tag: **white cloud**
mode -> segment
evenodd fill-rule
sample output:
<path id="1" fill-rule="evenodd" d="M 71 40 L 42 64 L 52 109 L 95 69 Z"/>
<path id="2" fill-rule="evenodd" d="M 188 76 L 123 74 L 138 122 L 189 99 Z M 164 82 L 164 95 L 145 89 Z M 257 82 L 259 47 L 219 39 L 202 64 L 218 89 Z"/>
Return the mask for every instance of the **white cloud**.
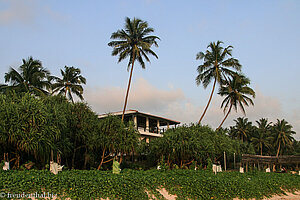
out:
<path id="1" fill-rule="evenodd" d="M 4 10 L 0 10 L 0 24 L 7 24 L 17 22 L 21 23 L 30 24 L 34 21 L 35 15 L 35 11 L 34 13 L 35 7 L 35 1 L 33 0 L 7 0 L 3 1 L 8 3 L 8 8 Z"/>
<path id="2" fill-rule="evenodd" d="M 268 118 L 269 121 L 275 122 L 279 119 L 284 119 L 290 123 L 293 127 L 293 129 L 297 134 L 293 136 L 298 140 L 300 140 L 300 112 L 296 110 L 292 113 L 285 113 L 279 100 L 274 97 L 266 96 L 261 93 L 259 89 L 256 89 L 256 97 L 254 100 L 255 106 L 246 107 L 246 116 L 255 126 L 256 122 L 255 121 L 261 118 Z M 178 102 L 174 102 L 168 105 L 167 110 L 159 113 L 160 114 L 170 118 L 178 120 L 184 123 L 197 123 L 206 105 L 197 106 L 186 99 L 182 103 Z M 208 109 L 206 114 L 202 122 L 203 124 L 207 124 L 214 128 L 218 127 L 225 115 L 220 107 L 222 100 L 220 96 L 215 95 L 212 100 L 212 102 Z M 235 124 L 233 120 L 239 117 L 245 116 L 238 110 L 238 112 L 232 111 L 228 117 L 222 127 L 228 127 Z"/>
<path id="3" fill-rule="evenodd" d="M 132 83 L 132 87 L 129 96 L 127 109 L 136 109 L 140 111 L 148 112 L 154 114 L 159 115 L 186 123 L 196 123 L 199 119 L 206 105 L 195 105 L 186 97 L 181 89 L 177 89 L 172 87 L 167 90 L 157 89 L 144 79 L 141 78 Z M 289 114 L 285 113 L 279 100 L 274 97 L 266 96 L 261 93 L 259 89 L 256 89 L 256 97 L 254 100 L 255 106 L 246 107 L 246 117 L 256 125 L 255 121 L 261 118 L 268 118 L 269 121 L 276 122 L 276 119 L 286 119 L 289 123 L 293 125 L 294 129 L 297 133 L 294 137 L 299 140 L 300 138 L 300 112 L 295 110 L 294 113 Z M 98 87 L 96 88 L 87 88 L 85 92 L 85 98 L 96 112 L 100 113 L 104 113 L 116 111 L 121 111 L 124 102 L 125 88 L 115 87 L 104 88 Z M 224 114 L 220 106 L 222 99 L 220 96 L 214 95 L 212 102 L 202 122 L 204 124 L 209 124 L 211 127 L 216 128 L 224 118 Z M 234 109 L 225 122 L 223 127 L 234 125 L 234 119 L 245 116 L 238 110 L 237 114 Z"/>
<path id="4" fill-rule="evenodd" d="M 67 21 L 70 17 L 57 12 L 52 9 L 48 6 L 42 6 L 38 0 L 4 0 L 4 2 L 8 5 L 6 9 L 0 9 L 0 24 L 5 24 L 3 25 L 18 23 L 27 25 L 30 24 L 35 24 L 37 19 L 42 16 L 44 15 L 58 22 L 63 22 Z"/>
<path id="5" fill-rule="evenodd" d="M 129 94 L 127 109 L 135 109 L 148 112 L 156 113 L 167 108 L 168 104 L 180 101 L 184 99 L 184 95 L 181 89 L 174 89 L 164 90 L 156 88 L 144 79 L 140 78 L 133 82 Z M 126 89 L 125 88 L 115 87 L 104 88 L 98 87 L 93 88 L 87 87 L 85 93 L 85 98 L 96 112 L 101 113 L 116 111 L 121 111 L 124 101 Z"/>
<path id="6" fill-rule="evenodd" d="M 45 6 L 44 9 L 45 13 L 50 17 L 57 22 L 64 22 L 68 21 L 71 17 L 71 16 L 63 14 L 60 13 L 55 11 L 48 6 Z"/>

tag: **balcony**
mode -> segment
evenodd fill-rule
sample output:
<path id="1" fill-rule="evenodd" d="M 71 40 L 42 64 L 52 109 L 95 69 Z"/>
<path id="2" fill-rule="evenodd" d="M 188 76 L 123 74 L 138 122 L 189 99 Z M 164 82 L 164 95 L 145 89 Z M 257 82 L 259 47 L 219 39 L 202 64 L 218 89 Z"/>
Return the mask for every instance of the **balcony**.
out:
<path id="1" fill-rule="evenodd" d="M 148 131 L 144 128 L 142 127 L 138 127 L 138 130 L 141 135 L 148 136 L 158 137 L 162 137 L 164 132 L 164 129 L 159 129 L 159 131 L 155 130 L 157 131 Z"/>

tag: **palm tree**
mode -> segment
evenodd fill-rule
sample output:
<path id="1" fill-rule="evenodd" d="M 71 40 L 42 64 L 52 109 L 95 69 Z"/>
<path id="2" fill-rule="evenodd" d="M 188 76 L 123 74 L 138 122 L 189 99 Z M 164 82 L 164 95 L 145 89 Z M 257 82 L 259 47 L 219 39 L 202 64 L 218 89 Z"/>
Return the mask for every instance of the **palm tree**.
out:
<path id="1" fill-rule="evenodd" d="M 122 117 L 122 121 L 124 119 L 124 115 L 127 103 L 128 96 L 131 82 L 132 74 L 135 61 L 139 62 L 143 69 L 145 69 L 145 64 L 143 59 L 149 62 L 151 62 L 147 55 L 150 54 L 155 57 L 158 58 L 154 51 L 151 50 L 151 46 L 154 45 L 158 47 L 156 40 L 159 40 L 159 37 L 150 35 L 149 34 L 155 31 L 153 28 L 148 27 L 148 23 L 137 18 L 131 19 L 127 17 L 125 20 L 125 28 L 112 33 L 111 37 L 114 41 L 108 43 L 109 46 L 113 47 L 112 55 L 115 56 L 119 55 L 118 63 L 120 62 L 129 56 L 129 60 L 127 70 L 129 70 L 131 64 L 130 74 L 125 100 Z"/>
<path id="2" fill-rule="evenodd" d="M 78 68 L 71 67 L 65 66 L 64 70 L 61 69 L 61 74 L 62 78 L 54 77 L 54 80 L 57 82 L 52 85 L 53 89 L 53 93 L 58 93 L 67 97 L 68 94 L 69 99 L 74 103 L 73 97 L 72 94 L 73 93 L 77 96 L 82 100 L 84 99 L 82 93 L 83 95 L 83 89 L 82 84 L 86 84 L 86 78 L 84 78 L 81 74 L 81 70 Z"/>
<path id="3" fill-rule="evenodd" d="M 263 148 L 265 147 L 269 149 L 272 147 L 271 142 L 273 138 L 271 135 L 271 122 L 268 122 L 268 120 L 264 118 L 262 118 L 257 121 L 256 122 L 258 126 L 256 129 L 256 134 L 253 135 L 251 139 L 252 143 L 257 150 L 260 151 L 260 154 L 263 155 Z"/>
<path id="4" fill-rule="evenodd" d="M 246 140 L 249 136 L 252 128 L 252 123 L 248 121 L 248 118 L 240 117 L 235 120 L 234 120 L 236 124 L 231 130 L 232 132 L 231 134 L 235 137 L 239 138 L 242 142 Z"/>
<path id="5" fill-rule="evenodd" d="M 254 104 L 252 100 L 249 96 L 253 96 L 251 97 L 255 98 L 255 92 L 248 85 L 250 84 L 250 80 L 243 75 L 239 74 L 235 74 L 231 80 L 229 77 L 229 80 L 224 82 L 226 83 L 219 88 L 219 94 L 222 96 L 226 96 L 221 105 L 222 109 L 224 105 L 224 114 L 228 107 L 229 105 L 229 107 L 228 111 L 223 120 L 217 129 L 218 130 L 219 130 L 228 116 L 231 111 L 232 107 L 234 108 L 237 113 L 238 106 L 240 108 L 245 115 L 245 110 L 244 105 L 249 106 L 250 103 L 250 105 L 254 105 Z"/>
<path id="6" fill-rule="evenodd" d="M 50 75 L 49 71 L 43 67 L 41 61 L 37 60 L 35 60 L 31 57 L 30 56 L 27 60 L 23 59 L 23 64 L 19 67 L 19 71 L 15 70 L 14 68 L 10 68 L 9 72 L 5 74 L 4 79 L 5 77 L 5 82 L 9 82 L 11 84 L 4 88 L 8 89 L 7 90 L 11 89 L 15 90 L 19 92 L 28 92 L 33 93 L 39 95 L 44 95 L 49 93 L 44 89 L 46 89 L 50 88 L 50 83 L 48 79 Z"/>
<path id="7" fill-rule="evenodd" d="M 208 108 L 212 98 L 215 88 L 217 82 L 220 86 L 224 80 L 226 80 L 228 76 L 233 76 L 234 72 L 229 68 L 231 68 L 237 71 L 241 71 L 241 66 L 238 60 L 232 57 L 232 46 L 228 46 L 224 48 L 220 45 L 224 43 L 219 41 L 215 42 L 211 42 L 207 47 L 209 49 L 204 52 L 199 52 L 196 57 L 197 60 L 204 60 L 204 63 L 198 66 L 197 70 L 199 74 L 197 75 L 196 80 L 196 84 L 198 85 L 202 84 L 205 89 L 210 83 L 212 79 L 214 79 L 213 88 L 206 107 L 198 123 L 200 124 Z M 230 58 L 227 57 L 230 56 Z"/>
<path id="8" fill-rule="evenodd" d="M 277 119 L 277 122 L 273 127 L 274 138 L 275 146 L 277 146 L 277 152 L 276 157 L 278 157 L 281 149 L 284 147 L 287 147 L 292 146 L 293 140 L 292 134 L 296 134 L 295 133 L 292 129 L 293 127 L 286 121 L 284 119 L 282 120 Z"/>

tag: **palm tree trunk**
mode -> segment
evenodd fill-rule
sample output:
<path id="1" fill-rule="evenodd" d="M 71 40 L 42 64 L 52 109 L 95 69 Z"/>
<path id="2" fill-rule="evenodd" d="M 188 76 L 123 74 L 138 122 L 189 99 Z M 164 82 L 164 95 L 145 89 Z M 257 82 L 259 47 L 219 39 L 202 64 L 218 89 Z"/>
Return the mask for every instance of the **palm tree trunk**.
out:
<path id="1" fill-rule="evenodd" d="M 261 150 L 261 157 L 262 155 L 262 143 L 260 144 Z"/>
<path id="2" fill-rule="evenodd" d="M 84 159 L 84 163 L 83 168 L 85 170 L 87 165 L 88 159 L 87 147 L 86 149 L 85 147 Z"/>
<path id="3" fill-rule="evenodd" d="M 212 91 L 207 105 L 199 121 L 198 120 L 198 124 L 200 124 L 207 110 L 212 98 L 214 91 L 216 83 L 216 79 L 217 81 L 216 76 L 215 78 Z"/>
<path id="4" fill-rule="evenodd" d="M 122 121 L 124 120 L 124 116 L 126 108 L 128 97 L 130 87 L 132 75 L 134 63 L 135 57 L 135 56 L 133 53 L 133 57 L 132 64 L 130 74 L 128 85 L 126 94 L 125 99 L 125 100 L 122 116 Z"/>
<path id="5" fill-rule="evenodd" d="M 65 96 L 67 99 L 67 95 L 68 87 L 66 87 L 65 92 Z"/>
<path id="6" fill-rule="evenodd" d="M 279 144 L 276 156 L 277 158 L 279 156 L 280 148 L 281 141 L 280 143 L 279 141 Z"/>
<path id="7" fill-rule="evenodd" d="M 68 87 L 69 94 L 71 98 L 72 103 L 74 104 L 74 102 L 71 91 L 70 87 Z"/>
<path id="8" fill-rule="evenodd" d="M 72 164 L 72 169 L 76 168 L 75 167 L 75 163 L 76 149 L 76 139 L 74 142 L 74 148 L 72 157 L 71 166 Z"/>
<path id="9" fill-rule="evenodd" d="M 72 157 L 72 169 L 76 168 L 75 167 L 75 159 L 76 153 L 76 149 L 74 149 Z"/>
<path id="10" fill-rule="evenodd" d="M 219 130 L 228 116 L 232 108 L 232 104 L 231 104 L 229 109 L 226 115 L 221 123 L 217 129 L 218 130 Z"/>

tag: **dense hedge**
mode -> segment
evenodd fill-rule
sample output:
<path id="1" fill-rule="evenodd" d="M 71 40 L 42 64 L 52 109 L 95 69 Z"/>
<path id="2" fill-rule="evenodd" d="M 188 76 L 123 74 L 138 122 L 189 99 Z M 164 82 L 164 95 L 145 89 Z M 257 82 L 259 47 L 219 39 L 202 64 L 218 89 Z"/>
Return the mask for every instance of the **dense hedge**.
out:
<path id="1" fill-rule="evenodd" d="M 130 123 L 127 129 L 121 120 L 117 117 L 111 116 L 103 120 L 99 120 L 97 114 L 93 112 L 87 104 L 83 103 L 69 103 L 64 97 L 58 96 L 50 96 L 42 98 L 36 97 L 29 93 L 20 94 L 14 93 L 0 94 L 0 161 L 5 158 L 1 156 L 7 153 L 11 168 L 15 169 L 24 168 L 24 164 L 30 161 L 35 162 L 34 169 L 41 169 L 49 168 L 50 155 L 52 154 L 54 161 L 60 162 L 65 168 L 86 169 L 95 168 L 102 165 L 104 161 L 103 157 L 111 159 L 108 155 L 113 154 L 129 154 L 137 147 L 139 135 Z M 110 167 L 111 163 L 107 162 Z"/>
<path id="2" fill-rule="evenodd" d="M 271 195 L 284 193 L 284 191 L 294 191 L 300 189 L 300 175 L 285 174 L 256 172 L 241 174 L 237 172 L 225 172 L 215 175 L 211 172 L 206 170 L 173 170 L 161 171 L 155 170 L 143 171 L 125 170 L 120 174 L 113 174 L 107 171 L 86 170 L 76 170 L 64 171 L 55 176 L 48 171 L 40 171 L 36 170 L 24 171 L 0 171 L 0 184 L 1 192 L 20 193 L 34 193 L 36 192 L 41 193 L 45 191 L 50 193 L 57 194 L 61 197 L 71 197 L 71 199 L 94 199 L 99 197 L 113 199 L 147 199 L 149 198 L 146 192 L 153 194 L 159 199 L 163 199 L 156 189 L 164 187 L 171 194 L 176 194 L 179 199 L 231 199 L 236 197 L 243 198 L 259 198 L 268 197 Z"/>

